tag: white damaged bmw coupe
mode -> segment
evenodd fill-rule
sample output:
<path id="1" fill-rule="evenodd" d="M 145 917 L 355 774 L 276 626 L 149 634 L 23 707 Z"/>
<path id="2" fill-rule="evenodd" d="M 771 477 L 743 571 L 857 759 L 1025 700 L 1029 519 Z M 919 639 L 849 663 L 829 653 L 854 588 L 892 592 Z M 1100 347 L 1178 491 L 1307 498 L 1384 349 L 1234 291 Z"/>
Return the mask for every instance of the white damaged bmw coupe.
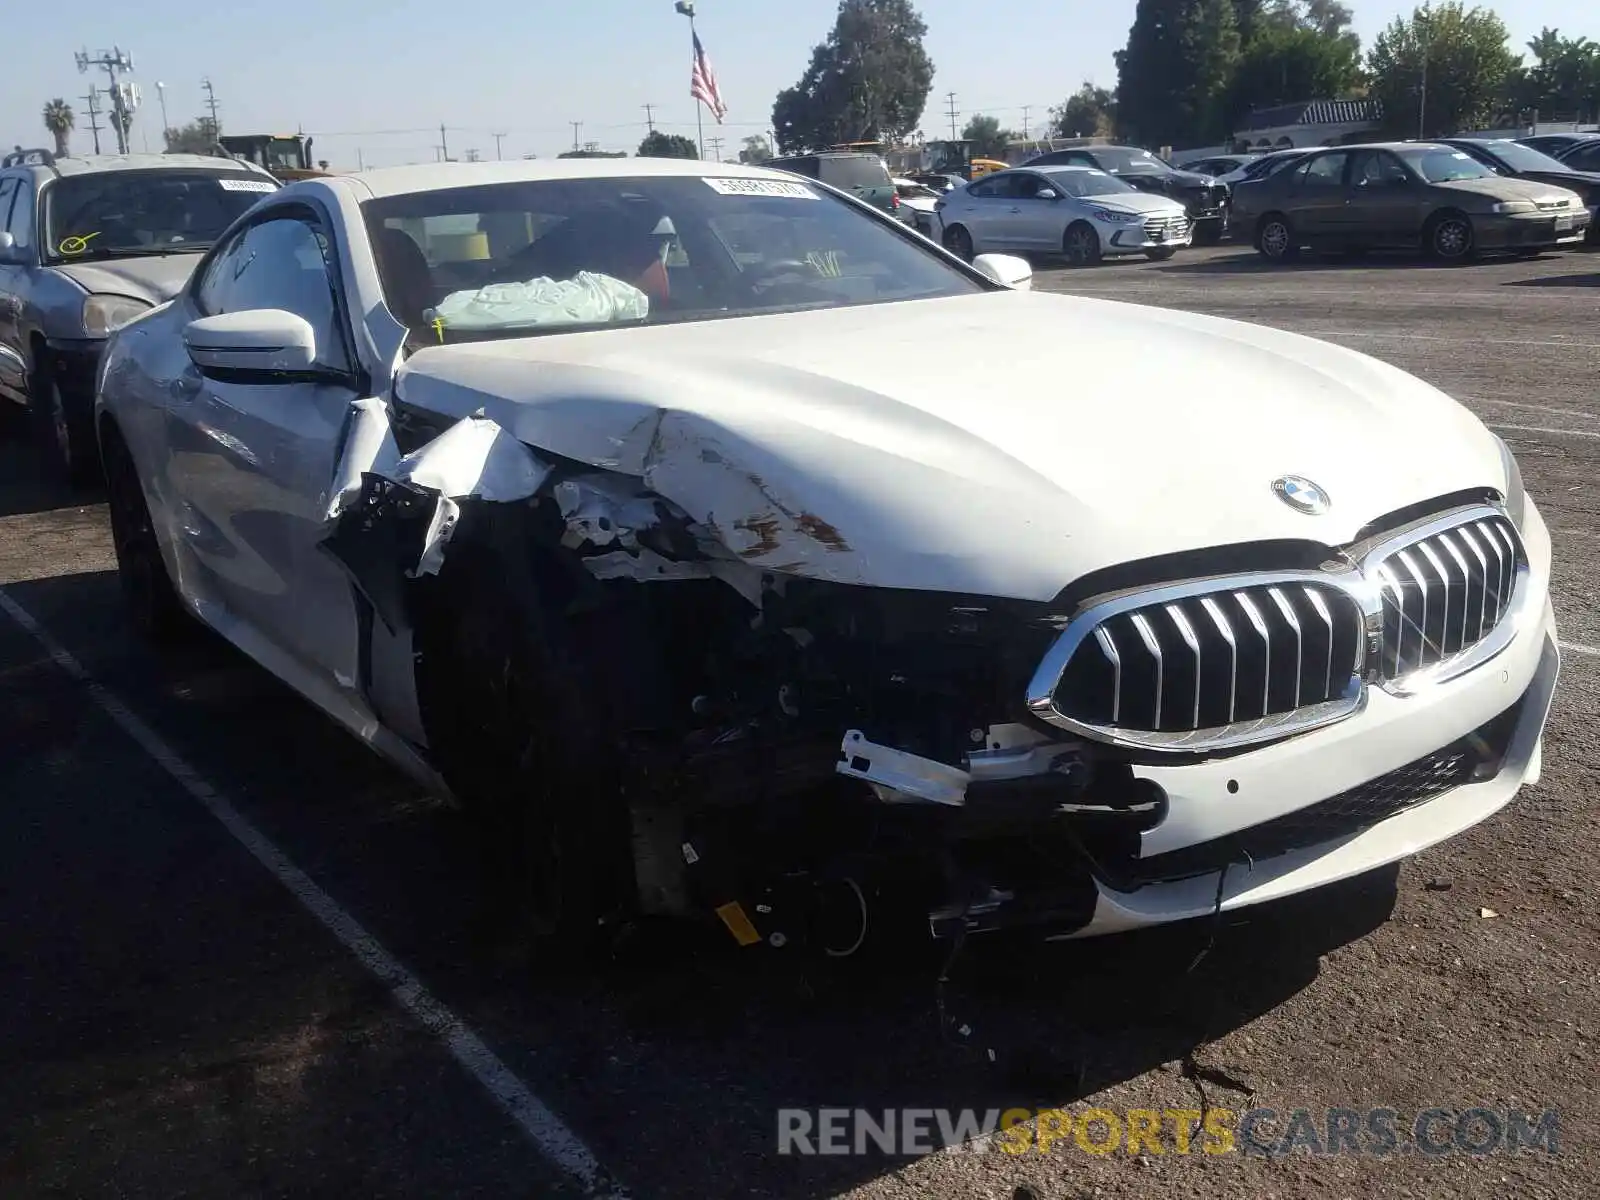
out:
<path id="1" fill-rule="evenodd" d="M 1027 264 L 997 256 L 967 264 L 849 196 L 781 172 L 693 161 L 566 161 L 403 168 L 297 182 L 263 199 L 219 240 L 177 298 L 117 331 L 102 364 L 97 410 L 120 573 L 137 622 L 153 636 L 203 621 L 401 767 L 479 811 L 516 868 L 528 916 L 556 941 L 585 940 L 645 914 L 702 915 L 744 944 L 807 945 L 846 955 L 909 912 L 927 937 L 1029 924 L 1052 936 L 1090 935 L 1238 909 L 1386 865 L 1478 824 L 1539 776 L 1541 737 L 1560 664 L 1549 592 L 1551 541 L 1506 446 L 1449 396 L 1377 359 L 1270 327 L 1030 290 Z M 1231 388 L 1197 397 L 1194 364 L 1215 365 Z"/>

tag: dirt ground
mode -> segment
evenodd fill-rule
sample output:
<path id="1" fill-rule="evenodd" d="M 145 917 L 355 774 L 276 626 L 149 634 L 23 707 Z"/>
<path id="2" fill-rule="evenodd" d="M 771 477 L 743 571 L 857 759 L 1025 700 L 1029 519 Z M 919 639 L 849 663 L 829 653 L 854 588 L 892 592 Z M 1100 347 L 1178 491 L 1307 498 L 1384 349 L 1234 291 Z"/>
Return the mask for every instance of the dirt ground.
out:
<path id="1" fill-rule="evenodd" d="M 173 753 L 332 900 L 427 989 L 636 1197 L 1072 1198 L 1592 1197 L 1600 1194 L 1596 1149 L 1600 928 L 1594 885 L 1600 718 L 1600 254 L 1573 253 L 1451 270 L 1383 260 L 1265 269 L 1247 251 L 1229 247 L 1079 272 L 1041 269 L 1035 286 L 1261 321 L 1346 344 L 1398 364 L 1459 397 L 1510 442 L 1556 540 L 1555 601 L 1567 650 L 1545 747 L 1544 780 L 1487 823 L 1392 870 L 1226 922 L 1196 969 L 1207 925 L 1071 946 L 1011 938 L 968 946 L 947 1001 L 973 1028 L 968 1045 L 945 1045 L 935 1020 L 936 952 L 848 970 L 694 944 L 594 975 L 550 974 L 529 958 L 486 900 L 462 820 L 413 788 L 261 672 L 214 644 L 159 661 L 132 639 L 120 616 L 102 505 L 43 484 L 24 443 L 0 440 L 0 586 L 94 681 L 76 677 L 8 614 L 0 618 L 0 1194 L 8 1196 L 551 1196 L 577 1190 L 446 1045 L 453 1033 L 415 1019 L 173 773 Z M 1088 1109 L 1153 1111 L 1163 1122 L 1159 1146 L 1092 1154 L 1069 1133 L 1045 1152 L 1004 1141 L 918 1157 L 778 1155 L 779 1109 Z M 1432 1154 L 1409 1138 L 1419 1112 L 1557 1113 L 1556 1147 L 1468 1154 L 1494 1127 L 1431 1117 Z M 1300 1135 L 1289 1153 L 1180 1153 L 1166 1111 L 1201 1110 L 1231 1129 L 1249 1109 L 1259 1144 Z M 1358 1114 L 1357 1152 L 1316 1153 L 1331 1108 Z M 1399 1136 L 1387 1155 L 1367 1132 L 1370 1109 L 1392 1109 Z M 1230 381 L 1198 363 L 1188 376 L 1197 405 Z M 1390 445 L 1375 431 L 1372 468 L 1427 448 Z M 1071 330 L 1062 330 L 1061 386 L 1071 389 Z"/>

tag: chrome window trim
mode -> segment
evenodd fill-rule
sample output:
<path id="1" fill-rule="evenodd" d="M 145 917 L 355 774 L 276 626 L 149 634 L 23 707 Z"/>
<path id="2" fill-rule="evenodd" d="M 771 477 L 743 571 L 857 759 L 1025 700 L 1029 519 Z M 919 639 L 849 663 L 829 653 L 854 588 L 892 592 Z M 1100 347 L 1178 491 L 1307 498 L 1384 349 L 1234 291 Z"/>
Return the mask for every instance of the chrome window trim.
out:
<path id="1" fill-rule="evenodd" d="M 1341 721 L 1364 710 L 1373 685 L 1398 698 L 1414 696 L 1475 670 L 1505 650 L 1527 624 L 1530 610 L 1529 566 L 1526 550 L 1506 508 L 1496 503 L 1474 503 L 1457 507 L 1332 554 L 1332 561 L 1321 571 L 1270 571 L 1203 577 L 1091 599 L 1065 622 L 1028 684 L 1025 701 L 1032 716 L 1070 733 L 1119 748 L 1189 753 L 1231 749 L 1292 736 Z M 1131 730 L 1079 721 L 1056 710 L 1053 697 L 1075 653 L 1109 619 L 1131 610 L 1160 608 L 1177 600 L 1197 599 L 1215 623 L 1218 615 L 1206 598 L 1244 589 L 1277 588 L 1309 584 L 1344 592 L 1358 614 L 1355 670 L 1337 698 L 1254 720 L 1205 729 L 1167 732 Z M 1510 592 L 1488 633 L 1472 645 L 1438 663 L 1391 678 L 1384 677 L 1384 592 L 1398 594 L 1402 585 L 1390 563 L 1405 563 L 1401 553 L 1426 554 L 1423 542 L 1459 530 L 1460 541 L 1487 574 L 1490 558 L 1511 550 Z M 1120 663 L 1117 667 L 1115 705 L 1120 708 Z M 1220 630 L 1237 658 L 1232 632 Z M 1332 626 L 1331 616 L 1314 600 L 1319 615 Z M 1493 527 L 1499 536 L 1492 535 L 1483 521 L 1506 522 Z M 1406 577 L 1425 581 L 1409 570 Z M 1444 542 L 1454 555 L 1455 542 Z M 1466 613 L 1463 596 L 1463 637 Z"/>

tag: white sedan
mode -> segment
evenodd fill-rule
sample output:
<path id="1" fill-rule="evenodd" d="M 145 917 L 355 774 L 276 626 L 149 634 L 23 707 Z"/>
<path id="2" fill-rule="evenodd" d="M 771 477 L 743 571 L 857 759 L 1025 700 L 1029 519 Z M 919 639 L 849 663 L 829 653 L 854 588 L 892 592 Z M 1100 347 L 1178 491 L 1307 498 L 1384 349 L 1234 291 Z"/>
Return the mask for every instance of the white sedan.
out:
<path id="1" fill-rule="evenodd" d="M 1238 909 L 1388 864 L 1478 824 L 1539 776 L 1541 737 L 1558 670 L 1548 532 L 1505 445 L 1464 408 L 1421 380 L 1357 352 L 1274 329 L 1175 311 L 1023 290 L 1027 264 L 999 257 L 968 264 L 848 196 L 780 173 L 729 164 L 640 159 L 453 164 L 304 180 L 264 198 L 217 241 L 179 296 L 116 332 L 105 356 L 96 409 L 119 569 L 134 618 L 154 636 L 206 623 L 393 762 L 480 812 L 535 927 L 578 946 L 642 914 L 700 915 L 739 941 L 853 952 L 872 931 L 942 934 L 1028 924 L 1076 937 Z M 1196 366 L 1231 382 L 1196 403 Z"/>
<path id="2" fill-rule="evenodd" d="M 1191 244 L 1193 230 L 1184 206 L 1168 197 L 1139 190 L 1105 171 L 1083 166 L 1053 166 L 999 171 L 939 199 L 935 209 L 944 246 L 963 259 L 994 250 L 1062 254 L 1075 266 L 1090 266 L 1112 256 L 1142 255 L 1156 261 L 1171 258 L 1179 248 Z"/>

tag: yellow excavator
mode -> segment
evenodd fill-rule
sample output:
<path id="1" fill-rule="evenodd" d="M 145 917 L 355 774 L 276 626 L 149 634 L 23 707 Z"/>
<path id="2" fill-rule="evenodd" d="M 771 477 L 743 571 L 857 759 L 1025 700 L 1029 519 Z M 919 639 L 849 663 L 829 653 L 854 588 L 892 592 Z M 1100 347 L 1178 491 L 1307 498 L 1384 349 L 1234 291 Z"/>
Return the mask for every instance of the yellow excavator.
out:
<path id="1" fill-rule="evenodd" d="M 299 134 L 248 134 L 218 136 L 218 150 L 227 156 L 248 161 L 266 170 L 280 181 L 286 183 L 301 179 L 331 174 L 314 164 L 311 155 L 312 138 Z"/>

